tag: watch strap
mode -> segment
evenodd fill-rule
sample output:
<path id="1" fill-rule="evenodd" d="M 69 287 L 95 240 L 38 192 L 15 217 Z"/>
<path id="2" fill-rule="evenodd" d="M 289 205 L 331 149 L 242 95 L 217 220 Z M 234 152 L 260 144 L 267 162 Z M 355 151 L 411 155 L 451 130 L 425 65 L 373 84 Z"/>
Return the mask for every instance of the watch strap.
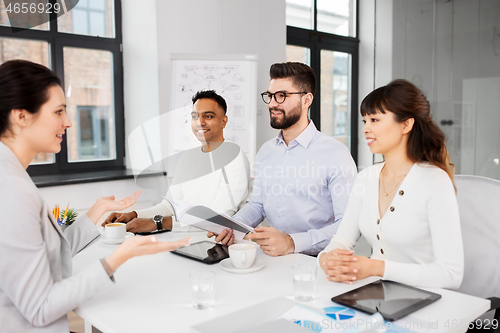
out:
<path id="1" fill-rule="evenodd" d="M 153 221 L 155 222 L 157 229 L 158 230 L 162 230 L 163 228 L 163 223 L 162 225 L 163 219 L 164 218 L 160 215 L 156 215 L 153 217 Z"/>

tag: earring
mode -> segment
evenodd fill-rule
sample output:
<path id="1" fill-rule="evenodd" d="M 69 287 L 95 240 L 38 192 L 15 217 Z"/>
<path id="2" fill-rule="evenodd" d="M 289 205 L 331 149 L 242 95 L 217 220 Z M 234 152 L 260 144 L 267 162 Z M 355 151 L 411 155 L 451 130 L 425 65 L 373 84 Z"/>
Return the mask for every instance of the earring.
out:
<path id="1" fill-rule="evenodd" d="M 24 124 L 23 122 L 23 126 L 26 126 L 25 122 Z"/>

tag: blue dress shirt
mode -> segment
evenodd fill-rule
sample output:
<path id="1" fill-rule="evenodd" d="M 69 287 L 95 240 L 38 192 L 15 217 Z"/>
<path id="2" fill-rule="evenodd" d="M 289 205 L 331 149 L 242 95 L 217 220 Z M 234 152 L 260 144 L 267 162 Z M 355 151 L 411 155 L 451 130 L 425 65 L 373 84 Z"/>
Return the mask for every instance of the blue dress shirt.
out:
<path id="1" fill-rule="evenodd" d="M 277 138 L 272 139 L 263 145 L 256 156 L 254 186 L 248 203 L 233 217 L 255 228 L 266 216 L 270 226 L 289 234 L 295 243 L 295 251 L 315 255 L 326 247 L 337 230 L 347 204 L 351 188 L 357 173 L 355 164 L 346 146 L 337 140 L 318 131 L 311 120 L 308 126 L 296 139 L 290 141 L 288 147 L 284 142 L 281 131 Z"/>

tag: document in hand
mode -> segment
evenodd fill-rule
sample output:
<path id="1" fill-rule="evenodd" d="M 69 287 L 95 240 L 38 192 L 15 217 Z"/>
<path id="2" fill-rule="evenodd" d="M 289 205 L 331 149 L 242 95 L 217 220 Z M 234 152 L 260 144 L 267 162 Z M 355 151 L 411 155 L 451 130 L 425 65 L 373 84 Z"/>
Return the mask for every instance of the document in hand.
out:
<path id="1" fill-rule="evenodd" d="M 245 235 L 249 232 L 254 232 L 253 228 L 243 223 L 238 221 L 227 215 L 218 213 L 208 207 L 199 205 L 193 206 L 186 202 L 180 201 L 176 201 L 163 197 L 166 200 L 170 203 L 174 211 L 176 221 L 208 231 L 219 234 L 226 229 L 232 229 L 236 240 L 242 240 Z"/>

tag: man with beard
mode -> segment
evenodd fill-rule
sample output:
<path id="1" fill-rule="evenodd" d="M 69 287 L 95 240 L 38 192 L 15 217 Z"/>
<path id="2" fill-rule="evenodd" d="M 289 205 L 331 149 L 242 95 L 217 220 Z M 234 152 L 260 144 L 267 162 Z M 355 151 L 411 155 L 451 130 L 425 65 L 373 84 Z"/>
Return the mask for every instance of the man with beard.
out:
<path id="1" fill-rule="evenodd" d="M 278 137 L 270 140 L 263 145 L 256 156 L 254 187 L 249 201 L 233 218 L 255 227 L 267 216 L 270 227 L 254 228 L 256 232 L 247 236 L 258 243 L 266 255 L 277 256 L 292 253 L 301 253 L 316 255 L 326 247 L 338 228 L 348 201 L 350 190 L 356 176 L 356 167 L 347 147 L 337 140 L 318 131 L 312 121 L 308 119 L 308 110 L 312 103 L 315 91 L 315 74 L 309 66 L 301 63 L 289 62 L 273 64 L 270 69 L 270 81 L 268 90 L 261 94 L 264 102 L 268 105 L 272 127 L 280 130 Z M 226 230 L 216 236 L 216 241 L 229 245 L 235 240 L 231 230 Z M 212 237 L 214 233 L 208 233 L 207 237 Z"/>

